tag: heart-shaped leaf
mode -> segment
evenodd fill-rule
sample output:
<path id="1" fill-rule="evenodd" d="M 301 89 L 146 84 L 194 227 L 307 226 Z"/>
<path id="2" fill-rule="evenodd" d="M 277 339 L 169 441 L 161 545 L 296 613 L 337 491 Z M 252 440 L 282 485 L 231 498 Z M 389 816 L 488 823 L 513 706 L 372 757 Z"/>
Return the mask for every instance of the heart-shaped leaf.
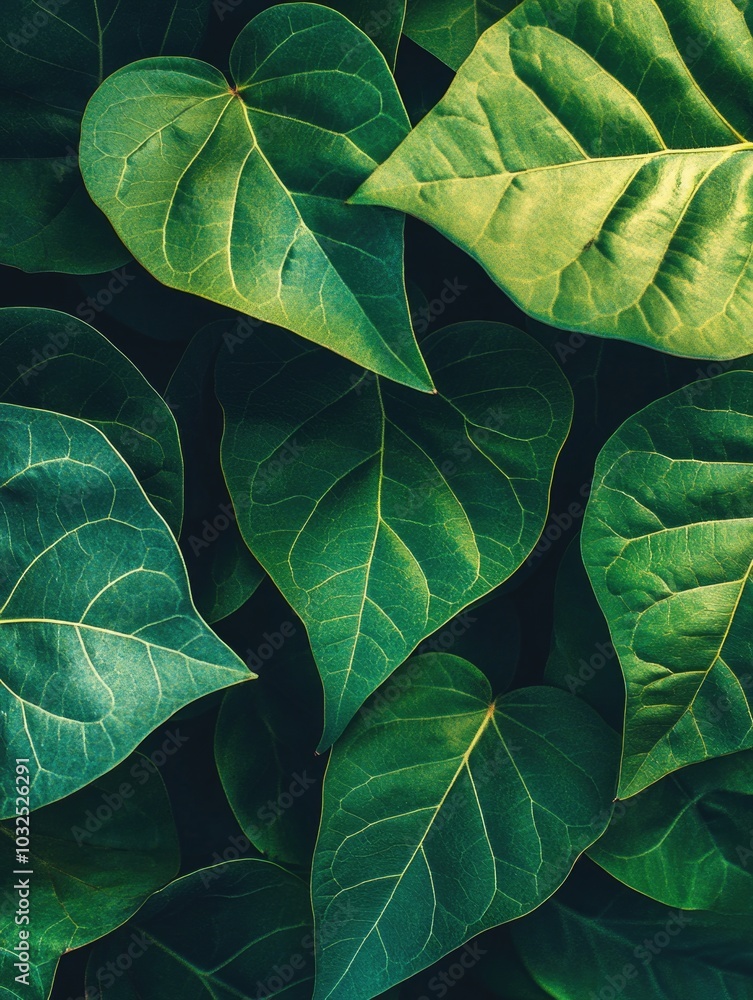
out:
<path id="1" fill-rule="evenodd" d="M 421 343 L 439 388 L 439 395 L 421 395 L 380 379 L 276 329 L 260 328 L 249 337 L 243 350 L 225 351 L 218 360 L 217 391 L 227 419 L 222 448 L 223 468 L 245 541 L 305 623 L 325 687 L 325 727 L 322 748 L 335 740 L 364 701 L 422 640 L 459 612 L 508 578 L 526 558 L 543 528 L 554 464 L 570 425 L 573 398 L 563 376 L 546 351 L 517 329 L 492 323 L 466 323 L 438 331 Z"/>
<path id="2" fill-rule="evenodd" d="M 270 862 L 255 859 L 230 862 L 187 875 L 154 895 L 130 923 L 95 946 L 87 967 L 87 995 L 96 1000 L 139 1000 L 160 996 L 194 1000 L 284 996 L 285 1000 L 310 1000 L 313 974 L 313 939 L 307 883 Z"/>
<path id="3" fill-rule="evenodd" d="M 150 500 L 177 536 L 180 532 L 183 510 L 183 463 L 175 420 L 168 406 L 126 357 L 95 330 L 80 320 L 61 312 L 34 308 L 0 309 L 0 401 L 53 411 L 80 418 L 98 427 L 134 472 Z"/>
<path id="4" fill-rule="evenodd" d="M 731 372 L 690 385 L 648 406 L 624 423 L 599 455 L 582 534 L 583 559 L 611 633 L 626 678 L 627 698 L 620 797 L 629 797 L 679 767 L 753 746 L 753 583 L 753 372 Z"/>
<path id="5" fill-rule="evenodd" d="M 6 892 L 0 912 L 0 995 L 25 1000 L 45 1000 L 49 995 L 57 962 L 63 954 L 103 936 L 129 918 L 149 896 L 176 876 L 180 859 L 178 839 L 167 795 L 159 775 L 145 767 L 146 759 L 136 753 L 113 770 L 67 798 L 27 815 L 0 824 L 0 855 Z M 19 942 L 21 930 L 27 931 L 30 969 L 24 981 L 16 978 L 21 972 L 14 966 L 21 956 L 11 947 Z M 17 855 L 17 835 L 30 843 L 27 862 L 20 864 Z M 13 882 L 29 890 L 28 896 L 12 888 Z M 14 768 L 22 782 L 27 772 Z"/>
<path id="6" fill-rule="evenodd" d="M 312 890 L 316 928 L 326 927 L 335 908 L 349 907 L 354 914 L 338 935 L 324 936 L 317 949 L 316 1000 L 366 1000 L 427 966 L 483 930 L 526 914 L 544 901 L 563 882 L 579 854 L 599 836 L 608 822 L 619 760 L 619 740 L 588 705 L 566 692 L 543 686 L 515 691 L 494 702 L 487 679 L 468 662 L 445 654 L 429 654 L 407 663 L 389 683 L 393 695 L 376 696 L 333 749 L 325 780 L 322 825 L 314 859 Z"/>
<path id="7" fill-rule="evenodd" d="M 667 905 L 689 910 L 716 910 L 730 914 L 753 915 L 753 750 L 740 754 L 703 762 L 674 773 L 617 806 L 607 831 L 589 850 L 589 856 L 613 876 L 634 889 Z"/>
<path id="8" fill-rule="evenodd" d="M 82 170 L 89 191 L 137 259 L 162 282 L 288 328 L 393 379 L 426 390 L 432 385 L 412 333 L 403 277 L 403 220 L 386 210 L 344 204 L 346 200 L 410 130 L 407 116 L 384 58 L 367 37 L 339 13 L 314 4 L 281 4 L 260 14 L 238 36 L 231 55 L 232 86 L 215 68 L 196 60 L 168 58 L 139 62 L 111 76 L 91 99 L 83 123 Z M 352 59 L 346 60 L 342 46 L 351 47 Z"/>
<path id="9" fill-rule="evenodd" d="M 482 36 L 443 99 L 357 193 L 353 203 L 387 205 L 429 222 L 470 253 L 526 312 L 553 325 L 636 342 L 671 353 L 695 357 L 733 358 L 753 349 L 753 217 L 748 209 L 753 156 L 753 38 L 734 0 L 599 0 L 526 0 Z"/>
<path id="10" fill-rule="evenodd" d="M 38 808 L 81 788 L 122 761 L 150 731 L 180 708 L 203 695 L 252 677 L 240 660 L 200 620 L 190 599 L 185 568 L 173 537 L 129 469 L 97 428 L 72 417 L 0 403 L 0 518 L 6 529 L 0 537 L 0 725 L 3 767 L 10 769 L 16 758 L 29 758 L 32 809 Z M 15 814 L 14 790 L 5 784 L 0 801 L 0 818 Z"/>
<path id="11" fill-rule="evenodd" d="M 408 0 L 404 29 L 406 35 L 457 71 L 473 49 L 479 37 L 485 30 L 512 10 L 521 0 Z"/>
<path id="12" fill-rule="evenodd" d="M 124 264 L 130 257 L 101 212 L 92 204 L 81 179 L 78 162 L 80 121 L 87 102 L 106 74 L 136 58 L 173 52 L 191 52 L 202 35 L 211 0 L 168 0 L 150 5 L 131 0 L 103 4 L 101 0 L 52 0 L 44 5 L 34 0 L 5 0 L 0 7 L 0 107 L 4 112 L 2 157 L 0 161 L 0 261 L 30 271 L 56 270 L 72 273 L 103 272 Z"/>

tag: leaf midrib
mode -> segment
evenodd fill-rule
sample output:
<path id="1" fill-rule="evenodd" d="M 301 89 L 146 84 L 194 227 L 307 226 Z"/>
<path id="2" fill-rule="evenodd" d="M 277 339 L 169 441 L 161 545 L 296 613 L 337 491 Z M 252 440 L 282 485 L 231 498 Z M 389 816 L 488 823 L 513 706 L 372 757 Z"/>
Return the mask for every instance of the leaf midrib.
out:
<path id="1" fill-rule="evenodd" d="M 381 919 L 389 907 L 403 879 L 420 851 L 450 793 L 455 786 L 462 772 L 466 768 L 474 750 L 494 716 L 496 709 L 496 699 L 485 710 L 484 718 L 466 750 L 461 757 L 459 765 L 428 822 L 425 830 L 403 870 L 395 876 L 395 884 L 386 902 L 370 928 L 362 936 L 361 942 L 339 978 L 331 988 L 324 999 L 331 997 L 350 970 L 364 946 L 378 926 Z M 340 893 L 338 891 L 330 901 L 330 906 Z M 347 886 L 347 891 L 352 891 L 357 885 Z M 495 728 L 499 731 L 495 721 Z"/>

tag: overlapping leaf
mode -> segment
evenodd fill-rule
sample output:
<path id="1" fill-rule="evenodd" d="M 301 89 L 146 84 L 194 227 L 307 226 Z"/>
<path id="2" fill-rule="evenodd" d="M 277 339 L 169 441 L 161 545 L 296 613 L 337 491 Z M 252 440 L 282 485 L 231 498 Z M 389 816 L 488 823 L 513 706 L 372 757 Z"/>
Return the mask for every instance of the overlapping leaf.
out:
<path id="1" fill-rule="evenodd" d="M 565 692 L 544 686 L 515 691 L 494 702 L 489 684 L 476 668 L 454 656 L 430 654 L 407 663 L 390 682 L 396 697 L 376 698 L 334 747 L 325 782 L 322 824 L 314 861 L 312 889 L 316 928 L 326 927 L 334 908 L 347 906 L 353 913 L 342 933 L 324 937 L 318 948 L 315 1000 L 366 1000 L 427 966 L 484 929 L 518 917 L 537 907 L 561 885 L 579 854 L 601 834 L 608 820 L 618 766 L 618 739 L 589 706 Z"/>
<path id="2" fill-rule="evenodd" d="M 13 820 L 0 824 L 0 858 L 3 862 L 4 903 L 14 899 L 13 882 L 28 883 L 30 891 L 24 910 L 4 905 L 0 913 L 0 995 L 24 1000 L 47 1000 L 58 960 L 66 952 L 101 937 L 128 919 L 151 894 L 175 877 L 180 860 L 178 840 L 167 795 L 159 775 L 145 771 L 140 754 L 136 754 L 110 772 L 68 798 L 37 811 L 20 823 L 29 827 L 29 863 L 20 864 L 16 855 L 16 834 L 22 830 Z M 17 980 L 19 955 L 9 947 L 19 941 L 19 929 L 29 932 L 30 969 L 28 986 Z"/>
<path id="3" fill-rule="evenodd" d="M 0 401 L 54 411 L 80 418 L 98 427 L 135 473 L 150 500 L 177 536 L 180 532 L 183 510 L 183 463 L 176 425 L 170 409 L 127 358 L 96 331 L 81 320 L 55 310 L 28 308 L 0 309 Z"/>
<path id="4" fill-rule="evenodd" d="M 612 875 L 632 888 L 667 905 L 689 910 L 707 910 L 753 917 L 753 750 L 740 754 L 703 762 L 670 775 L 618 806 L 606 834 L 589 850 L 590 857 Z"/>
<path id="5" fill-rule="evenodd" d="M 750 948 L 751 921 L 698 911 L 689 912 L 667 907 L 628 890 L 589 864 L 580 863 L 572 877 L 554 898 L 530 916 L 511 925 L 512 936 L 529 971 L 550 997 L 560 1000 L 583 1000 L 587 997 L 619 997 L 625 1000 L 675 1000 L 679 997 L 748 1000 L 753 972 L 753 955 Z"/>
<path id="6" fill-rule="evenodd" d="M 195 1000 L 285 996 L 285 1000 L 310 1000 L 313 974 L 313 936 L 311 930 L 311 911 L 306 882 L 271 863 L 261 860 L 240 860 L 197 871 L 180 879 L 154 895 L 133 920 L 94 948 L 87 969 L 87 990 L 94 1000 L 140 1000 L 155 997 L 179 997 L 183 1000 Z M 127 950 L 135 944 L 139 960 L 130 962 L 127 976 L 116 976 L 110 971 L 119 956 L 133 954 Z"/>
<path id="7" fill-rule="evenodd" d="M 751 625 L 753 605 L 753 373 L 740 370 L 696 383 L 654 403 L 628 420 L 607 443 L 598 460 L 581 540 L 584 562 L 607 622 L 626 678 L 627 699 L 620 797 L 627 797 L 682 766 L 753 746 L 753 632 Z"/>
<path id="8" fill-rule="evenodd" d="M 731 358 L 750 353 L 753 346 L 753 218 L 750 208 L 753 167 L 753 37 L 734 0 L 603 0 L 526 0 L 482 36 L 443 99 L 357 193 L 354 203 L 391 206 L 430 222 L 475 257 L 523 310 L 552 325 L 641 343 L 670 353 L 696 357 Z"/>
<path id="9" fill-rule="evenodd" d="M 553 641 L 544 676 L 545 683 L 560 687 L 581 697 L 591 705 L 614 730 L 621 733 L 623 728 L 625 695 L 620 663 L 610 639 L 609 631 L 584 567 L 580 551 L 580 538 L 576 538 L 569 546 L 561 562 L 557 577 L 555 592 Z"/>
<path id="10" fill-rule="evenodd" d="M 426 390 L 432 386 L 412 333 L 403 278 L 403 221 L 397 214 L 344 202 L 409 131 L 408 118 L 384 58 L 368 38 L 339 13 L 314 4 L 282 4 L 259 15 L 238 36 L 231 55 L 232 86 L 215 68 L 193 59 L 159 59 L 132 64 L 108 79 L 89 104 L 83 124 L 82 169 L 88 189 L 136 258 L 162 282 L 285 327 L 400 382 Z"/>
<path id="11" fill-rule="evenodd" d="M 468 323 L 438 331 L 421 343 L 440 393 L 424 396 L 382 380 L 278 330 L 260 327 L 239 350 L 219 356 L 216 388 L 227 419 L 221 462 L 245 541 L 305 623 L 325 687 L 325 730 L 322 747 L 335 741 L 364 700 L 428 635 L 511 575 L 527 556 L 543 528 L 554 464 L 570 424 L 572 402 L 568 385 L 546 352 L 517 329 L 490 323 Z"/>
<path id="12" fill-rule="evenodd" d="M 240 317 L 234 322 L 221 320 L 206 327 L 197 333 L 184 353 L 168 385 L 165 395 L 170 407 L 175 411 L 185 458 L 186 516 L 181 546 L 188 569 L 193 597 L 202 616 L 211 624 L 223 619 L 243 605 L 258 587 L 265 574 L 244 543 L 237 526 L 236 516 L 229 499 L 219 460 L 219 450 L 222 431 L 222 414 L 214 392 L 214 365 L 219 348 L 227 339 L 232 346 L 242 342 L 241 334 L 250 329 L 248 318 Z"/>
<path id="13" fill-rule="evenodd" d="M 485 30 L 512 10 L 521 0 L 408 0 L 405 23 L 405 34 L 457 71 L 472 51 L 478 39 Z"/>
<path id="14" fill-rule="evenodd" d="M 87 101 L 105 76 L 121 65 L 144 56 L 192 51 L 201 36 L 210 6 L 209 0 L 176 0 L 149 5 L 127 0 L 54 0 L 46 5 L 33 0 L 4 0 L 0 12 L 0 96 L 2 151 L 0 162 L 0 261 L 31 271 L 57 270 L 72 273 L 102 272 L 125 263 L 129 256 L 106 219 L 92 203 L 82 183 L 78 162 L 80 121 Z"/>
<path id="15" fill-rule="evenodd" d="M 203 695 L 252 677 L 238 658 L 200 620 L 190 599 L 184 564 L 166 524 L 150 504 L 134 476 L 98 429 L 72 417 L 0 403 L 0 548 L 0 727 L 3 767 L 9 769 L 17 757 L 30 759 L 32 808 L 37 808 L 79 789 L 123 760 L 150 731 L 180 708 Z M 16 813 L 13 788 L 3 785 L 0 817 Z"/>

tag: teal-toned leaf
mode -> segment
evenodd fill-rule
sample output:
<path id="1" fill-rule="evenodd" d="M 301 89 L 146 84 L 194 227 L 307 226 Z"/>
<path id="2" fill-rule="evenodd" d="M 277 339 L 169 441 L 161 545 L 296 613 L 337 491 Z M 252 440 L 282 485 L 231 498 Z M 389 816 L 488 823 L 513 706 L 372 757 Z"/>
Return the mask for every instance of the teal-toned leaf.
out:
<path id="1" fill-rule="evenodd" d="M 178 840 L 167 796 L 159 774 L 151 773 L 147 782 L 135 778 L 145 759 L 136 753 L 109 773 L 62 801 L 0 824 L 0 851 L 5 904 L 0 909 L 0 995 L 5 1000 L 47 1000 L 58 961 L 63 954 L 101 937 L 127 920 L 150 895 L 175 877 L 179 864 Z M 22 929 L 28 933 L 30 967 L 27 985 L 16 978 L 21 972 L 13 966 L 20 956 L 14 949 Z M 29 841 L 28 863 L 20 865 L 16 856 L 16 834 Z M 28 907 L 22 906 L 14 882 L 29 882 Z M 7 773 L 22 780 L 26 776 L 13 767 Z"/>
<path id="2" fill-rule="evenodd" d="M 511 11 L 521 0 L 408 0 L 404 30 L 411 39 L 426 49 L 456 71 L 471 53 L 479 37 L 484 31 Z"/>
<path id="3" fill-rule="evenodd" d="M 313 4 L 282 4 L 260 14 L 240 33 L 231 53 L 232 86 L 215 68 L 193 59 L 156 59 L 133 64 L 109 78 L 89 103 L 83 125 L 82 168 L 88 189 L 135 257 L 161 282 L 283 326 L 398 381 L 427 391 L 432 386 L 411 329 L 403 276 L 403 221 L 397 214 L 344 202 L 409 131 L 408 118 L 384 58 L 366 36 L 338 12 Z M 352 47 L 352 59 L 346 59 L 342 46 Z"/>
<path id="4" fill-rule="evenodd" d="M 318 948 L 315 1000 L 365 1000 L 427 966 L 483 930 L 525 914 L 543 902 L 563 882 L 579 854 L 599 836 L 608 822 L 619 760 L 619 740 L 588 705 L 568 693 L 544 686 L 515 691 L 494 702 L 489 684 L 476 668 L 453 655 L 429 654 L 405 664 L 391 682 L 399 696 L 368 705 L 332 752 L 325 782 L 322 824 L 314 861 L 312 889 L 316 928 L 326 927 L 333 909 L 347 905 L 353 914 L 340 934 L 324 937 Z"/>
<path id="5" fill-rule="evenodd" d="M 256 859 L 230 862 L 184 876 L 154 895 L 127 925 L 95 946 L 86 969 L 87 995 L 96 1000 L 151 1000 L 160 997 L 178 997 L 182 1000 L 223 1000 L 284 995 L 285 1000 L 310 1000 L 313 974 L 313 936 L 311 932 L 311 912 L 307 883 L 270 862 Z M 110 965 L 123 955 L 127 956 L 116 968 L 126 974 L 114 975 Z"/>
<path id="6" fill-rule="evenodd" d="M 574 1000 L 618 998 L 622 1000 L 675 1000 L 679 997 L 720 1000 L 749 1000 L 753 978 L 753 952 L 750 947 L 752 922 L 699 911 L 688 912 L 664 906 L 625 888 L 590 864 L 581 862 L 573 875 L 555 897 L 531 915 L 511 925 L 511 933 L 524 962 L 536 981 L 556 1000 Z"/>
<path id="7" fill-rule="evenodd" d="M 321 720 L 317 712 L 302 713 L 291 695 L 286 696 L 267 683 L 266 675 L 262 674 L 261 681 L 253 685 L 244 685 L 226 693 L 217 721 L 215 740 L 215 755 L 219 776 L 232 809 L 245 835 L 254 846 L 272 860 L 304 868 L 310 865 L 319 824 L 321 797 L 321 776 L 315 762 L 315 751 L 321 728 Z"/>
<path id="8" fill-rule="evenodd" d="M 218 358 L 217 391 L 227 419 L 221 461 L 245 541 L 305 623 L 325 688 L 325 729 L 321 747 L 332 744 L 363 702 L 421 641 L 512 574 L 534 546 L 544 523 L 553 468 L 571 419 L 571 393 L 560 371 L 544 350 L 517 329 L 493 323 L 466 323 L 438 331 L 421 343 L 438 387 L 438 395 L 421 395 L 380 379 L 280 331 L 262 326 L 248 338 L 246 347 Z"/>
<path id="9" fill-rule="evenodd" d="M 734 0 L 527 0 L 483 34 L 443 99 L 353 197 L 353 203 L 391 206 L 428 222 L 469 252 L 525 312 L 554 326 L 637 342 L 669 353 L 695 357 L 730 358 L 750 353 L 753 346 L 753 215 L 749 212 L 753 129 L 753 38 Z"/>
<path id="10" fill-rule="evenodd" d="M 625 689 L 619 661 L 611 640 L 608 627 L 595 596 L 583 564 L 578 536 L 568 547 L 559 568 L 555 591 L 553 641 L 544 676 L 545 683 L 568 690 L 587 701 L 615 731 L 622 733 L 624 717 Z"/>
<path id="11" fill-rule="evenodd" d="M 93 205 L 82 183 L 78 162 L 80 122 L 86 103 L 107 74 L 137 58 L 175 52 L 190 53 L 201 37 L 210 5 L 209 0 L 177 0 L 148 4 L 125 0 L 57 0 L 43 5 L 35 0 L 4 0 L 0 12 L 0 97 L 2 153 L 0 160 L 0 261 L 30 271 L 56 270 L 72 273 L 103 272 L 124 264 L 130 257 L 101 212 Z"/>
<path id="12" fill-rule="evenodd" d="M 729 372 L 675 392 L 631 417 L 611 438 L 599 456 L 582 534 L 583 560 L 605 617 L 625 675 L 627 692 L 624 753 L 619 795 L 625 798 L 683 766 L 753 746 L 753 631 L 750 626 L 753 606 L 753 372 Z"/>
<path id="13" fill-rule="evenodd" d="M 753 750 L 703 762 L 674 773 L 617 806 L 606 834 L 589 850 L 590 857 L 613 876 L 632 888 L 667 905 L 689 910 L 714 910 L 730 914 L 753 915 Z"/>
<path id="14" fill-rule="evenodd" d="M 218 321 L 201 330 L 188 346 L 169 383 L 165 396 L 177 419 L 186 467 L 186 514 L 181 546 L 188 570 L 193 597 L 202 616 L 211 623 L 221 620 L 240 608 L 257 589 L 265 574 L 241 537 L 220 465 L 219 455 L 222 430 L 222 412 L 214 392 L 214 370 L 217 353 L 226 339 L 233 343 L 250 328 L 247 316 L 233 321 Z"/>
<path id="15" fill-rule="evenodd" d="M 133 471 L 150 500 L 177 536 L 180 531 L 183 511 L 183 463 L 175 420 L 164 401 L 126 357 L 95 330 L 79 319 L 54 310 L 31 308 L 0 308 L 0 401 L 57 412 L 80 418 L 99 428 Z"/>
<path id="16" fill-rule="evenodd" d="M 29 758 L 32 809 L 38 808 L 79 789 L 122 761 L 152 729 L 186 704 L 210 692 L 253 677 L 238 658 L 200 620 L 190 599 L 185 569 L 173 537 L 130 471 L 99 430 L 72 417 L 0 403 L 0 519 L 6 528 L 0 538 L 0 734 L 4 766 L 9 769 L 16 758 Z M 16 813 L 12 787 L 2 788 L 0 817 Z"/>

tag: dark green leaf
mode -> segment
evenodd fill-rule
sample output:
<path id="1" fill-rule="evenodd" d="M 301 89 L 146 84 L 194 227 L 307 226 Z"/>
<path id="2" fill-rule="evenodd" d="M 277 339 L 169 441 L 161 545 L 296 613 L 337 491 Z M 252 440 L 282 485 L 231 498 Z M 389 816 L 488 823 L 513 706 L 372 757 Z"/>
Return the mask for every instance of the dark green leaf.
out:
<path id="1" fill-rule="evenodd" d="M 0 166 L 0 261 L 30 271 L 58 270 L 73 273 L 103 272 L 122 265 L 130 258 L 106 219 L 92 203 L 82 183 L 78 162 L 80 121 L 87 101 L 105 77 L 123 64 L 143 56 L 192 51 L 202 34 L 210 0 L 179 0 L 147 4 L 126 0 L 55 0 L 43 4 L 33 0 L 5 0 L 0 8 L 0 137 L 4 142 Z"/>
<path id="2" fill-rule="evenodd" d="M 493 24 L 511 11 L 521 0 L 408 0 L 404 31 L 415 42 L 425 48 L 453 69 L 458 70 L 465 59 L 469 56 L 481 34 Z"/>
<path id="3" fill-rule="evenodd" d="M 218 772 L 230 804 L 245 835 L 258 850 L 276 861 L 302 867 L 309 867 L 318 828 L 321 784 L 319 770 L 313 763 L 322 720 L 314 711 L 307 718 L 293 709 L 292 698 L 285 698 L 262 679 L 260 684 L 241 686 L 226 694 L 217 721 L 215 750 Z"/>
<path id="4" fill-rule="evenodd" d="M 179 864 L 178 842 L 168 799 L 160 776 L 145 769 L 145 758 L 137 753 L 110 772 L 62 801 L 0 825 L 0 857 L 3 872 L 4 902 L 0 912 L 0 995 L 25 1000 L 47 1000 L 58 960 L 62 954 L 99 938 L 128 919 L 152 893 L 174 878 Z M 12 948 L 19 942 L 19 930 L 28 932 L 30 967 L 27 984 L 17 981 L 19 953 Z M 29 833 L 21 836 L 30 843 L 28 864 L 18 864 L 16 836 L 28 825 Z M 30 891 L 23 906 L 13 884 L 28 882 Z"/>
<path id="5" fill-rule="evenodd" d="M 730 914 L 753 914 L 753 750 L 741 754 L 703 762 L 674 773 L 617 806 L 607 832 L 589 851 L 591 858 L 616 878 L 633 888 L 667 905 L 689 910 L 716 910 Z"/>
<path id="6" fill-rule="evenodd" d="M 625 888 L 590 865 L 580 864 L 559 894 L 533 914 L 511 926 L 513 937 L 526 965 L 538 983 L 556 1000 L 613 1000 L 618 997 L 622 1000 L 706 1000 L 750 1000 L 753 977 L 753 953 L 750 948 L 752 922 L 697 911 L 689 913 L 666 907 Z"/>
<path id="7" fill-rule="evenodd" d="M 583 564 L 578 536 L 569 546 L 561 562 L 556 583 L 554 611 L 555 615 L 553 641 L 544 676 L 545 683 L 565 689 L 585 699 L 615 731 L 622 733 L 624 714 L 624 682 L 615 649 L 611 642 L 608 627 L 595 596 Z"/>
<path id="8" fill-rule="evenodd" d="M 429 654 L 406 664 L 391 680 L 382 699 L 379 693 L 334 747 L 325 780 L 322 826 L 314 860 L 312 895 L 317 928 L 326 927 L 336 907 L 349 906 L 356 915 L 339 934 L 324 938 L 318 948 L 316 1000 L 365 1000 L 427 966 L 484 929 L 524 915 L 544 901 L 563 882 L 579 854 L 599 836 L 608 821 L 618 765 L 618 739 L 585 702 L 555 688 L 539 687 L 515 691 L 494 702 L 489 684 L 476 668 L 455 656 Z"/>
<path id="9" fill-rule="evenodd" d="M 568 385 L 545 351 L 518 330 L 498 324 L 468 323 L 438 331 L 422 342 L 440 393 L 424 396 L 378 378 L 278 330 L 262 327 L 250 336 L 243 351 L 225 351 L 218 361 L 217 391 L 227 419 L 221 461 L 245 541 L 305 623 L 325 687 L 325 729 L 321 746 L 332 744 L 367 697 L 428 635 L 511 575 L 531 551 L 544 525 L 553 466 L 569 427 L 572 401 Z"/>
<path id="10" fill-rule="evenodd" d="M 0 310 L 0 401 L 53 411 L 80 418 L 99 428 L 133 471 L 153 504 L 177 536 L 180 531 L 183 512 L 183 463 L 175 420 L 167 405 L 126 357 L 89 325 L 67 314 L 47 309 L 10 308 Z"/>
<path id="11" fill-rule="evenodd" d="M 235 338 L 250 328 L 248 318 L 240 316 L 236 321 L 218 321 L 199 331 L 186 350 L 167 387 L 166 398 L 177 417 L 186 468 L 186 514 L 181 546 L 188 569 L 193 597 L 202 616 L 212 624 L 230 615 L 245 603 L 258 587 L 265 574 L 248 549 L 240 534 L 220 465 L 219 452 L 222 429 L 222 413 L 214 392 L 214 371 L 216 356 L 225 338 Z"/>
<path id="12" fill-rule="evenodd" d="M 243 998 L 284 996 L 285 1000 L 310 1000 L 313 971 L 313 940 L 307 883 L 269 862 L 255 859 L 230 862 L 190 874 L 156 893 L 129 924 L 94 947 L 87 969 L 87 989 L 94 1000 L 155 1000 L 168 997 L 183 1000 L 239 1000 Z"/>

